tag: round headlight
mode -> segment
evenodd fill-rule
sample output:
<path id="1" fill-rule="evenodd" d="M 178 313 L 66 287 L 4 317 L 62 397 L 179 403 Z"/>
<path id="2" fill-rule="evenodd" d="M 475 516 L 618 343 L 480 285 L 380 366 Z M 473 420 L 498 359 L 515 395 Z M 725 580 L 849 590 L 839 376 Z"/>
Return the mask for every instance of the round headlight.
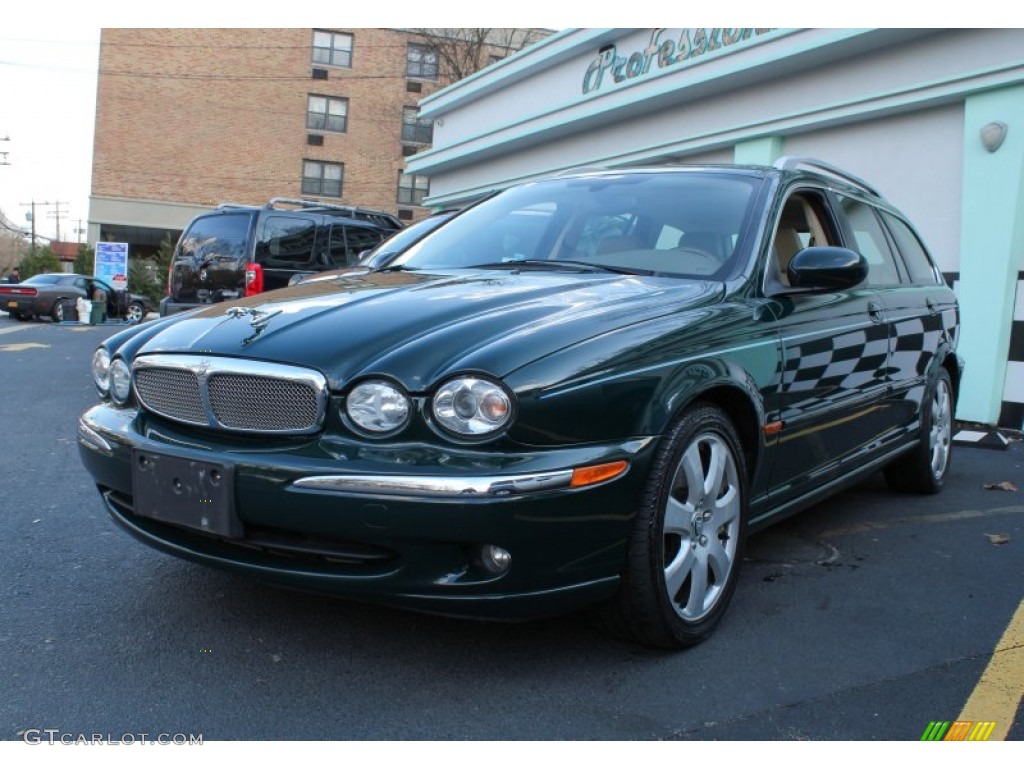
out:
<path id="1" fill-rule="evenodd" d="M 130 393 L 131 377 L 129 366 L 122 359 L 118 358 L 112 362 L 109 369 L 110 375 L 110 388 L 113 399 L 120 404 L 124 404 L 128 399 Z"/>
<path id="2" fill-rule="evenodd" d="M 104 348 L 100 347 L 94 353 L 92 360 L 92 374 L 96 385 L 100 392 L 105 395 L 109 392 L 110 386 L 109 374 L 110 364 L 110 353 Z"/>
<path id="3" fill-rule="evenodd" d="M 346 399 L 346 411 L 349 418 L 360 428 L 372 433 L 382 434 L 395 431 L 403 426 L 407 422 L 410 411 L 410 401 L 406 394 L 396 387 L 384 381 L 370 380 L 359 384 L 351 390 Z"/>
<path id="4" fill-rule="evenodd" d="M 443 427 L 459 435 L 472 436 L 486 435 L 504 427 L 511 418 L 512 408 L 511 398 L 502 387 L 488 380 L 471 377 L 466 377 L 451 380 L 440 387 L 433 399 L 432 408 L 434 416 Z"/>

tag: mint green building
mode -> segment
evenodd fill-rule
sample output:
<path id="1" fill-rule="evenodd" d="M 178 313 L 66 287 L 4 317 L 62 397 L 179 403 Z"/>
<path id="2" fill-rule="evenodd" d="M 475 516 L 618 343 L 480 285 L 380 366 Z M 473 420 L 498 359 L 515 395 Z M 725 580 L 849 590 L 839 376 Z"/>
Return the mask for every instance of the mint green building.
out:
<path id="1" fill-rule="evenodd" d="M 567 29 L 420 102 L 420 117 L 434 120 L 434 147 L 408 159 L 407 173 L 430 177 L 430 206 L 456 206 L 502 186 L 580 166 L 618 167 L 645 164 L 728 162 L 769 164 L 783 154 L 819 157 L 869 180 L 914 221 L 961 301 L 961 352 L 967 363 L 958 418 L 1019 429 L 1024 425 L 1024 30 L 810 29 L 690 29 Z"/>

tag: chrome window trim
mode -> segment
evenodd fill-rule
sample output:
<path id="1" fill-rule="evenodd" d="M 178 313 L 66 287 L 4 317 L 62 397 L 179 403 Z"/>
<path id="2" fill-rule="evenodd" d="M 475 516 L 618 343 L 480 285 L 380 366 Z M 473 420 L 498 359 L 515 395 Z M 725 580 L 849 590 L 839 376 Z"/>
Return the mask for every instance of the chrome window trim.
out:
<path id="1" fill-rule="evenodd" d="M 328 384 L 325 376 L 314 369 L 268 362 L 211 356 L 158 354 L 149 354 L 135 359 L 132 364 L 131 375 L 132 388 L 139 403 L 149 411 L 176 422 L 242 434 L 304 435 L 316 433 L 322 428 L 326 414 L 328 399 Z M 301 429 L 249 429 L 226 426 L 218 420 L 211 404 L 208 385 L 211 377 L 223 374 L 231 374 L 284 380 L 308 386 L 314 390 L 316 397 L 317 415 L 311 427 Z M 206 423 L 176 418 L 148 405 L 135 385 L 137 370 L 148 369 L 168 369 L 189 372 L 196 376 L 199 386 L 200 403 L 207 418 Z"/>

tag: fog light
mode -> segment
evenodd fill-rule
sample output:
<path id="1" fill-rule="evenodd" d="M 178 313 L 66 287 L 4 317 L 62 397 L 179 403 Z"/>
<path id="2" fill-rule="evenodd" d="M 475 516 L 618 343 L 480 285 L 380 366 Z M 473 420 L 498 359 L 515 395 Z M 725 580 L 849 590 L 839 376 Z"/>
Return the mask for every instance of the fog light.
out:
<path id="1" fill-rule="evenodd" d="M 483 545 L 480 550 L 481 562 L 484 568 L 488 571 L 495 574 L 501 574 L 505 572 L 509 569 L 511 562 L 511 556 L 508 551 L 500 547 L 493 545 Z"/>

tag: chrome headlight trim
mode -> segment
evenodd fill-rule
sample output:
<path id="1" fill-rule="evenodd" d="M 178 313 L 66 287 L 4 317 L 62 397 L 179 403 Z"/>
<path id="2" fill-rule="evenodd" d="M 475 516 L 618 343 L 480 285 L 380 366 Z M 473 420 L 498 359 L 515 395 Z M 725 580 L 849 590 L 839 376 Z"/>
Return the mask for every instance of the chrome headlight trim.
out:
<path id="1" fill-rule="evenodd" d="M 92 358 L 91 369 L 93 380 L 102 397 L 109 395 L 110 389 L 110 384 L 109 371 L 111 363 L 111 354 L 102 346 L 95 350 Z"/>
<path id="2" fill-rule="evenodd" d="M 409 422 L 412 410 L 412 402 L 408 395 L 399 387 L 384 379 L 369 379 L 359 383 L 351 389 L 345 399 L 344 413 L 357 428 L 368 434 L 378 436 L 391 435 L 405 427 Z"/>
<path id="3" fill-rule="evenodd" d="M 460 437 L 471 438 L 487 437 L 505 428 L 511 422 L 514 409 L 514 402 L 511 394 L 498 382 L 476 375 L 463 375 L 450 379 L 438 387 L 431 400 L 431 413 L 435 421 L 446 431 Z"/>
<path id="4" fill-rule="evenodd" d="M 131 371 L 129 367 L 122 358 L 116 358 L 111 362 L 109 371 L 110 391 L 111 396 L 116 403 L 120 405 L 127 403 L 131 392 Z"/>

